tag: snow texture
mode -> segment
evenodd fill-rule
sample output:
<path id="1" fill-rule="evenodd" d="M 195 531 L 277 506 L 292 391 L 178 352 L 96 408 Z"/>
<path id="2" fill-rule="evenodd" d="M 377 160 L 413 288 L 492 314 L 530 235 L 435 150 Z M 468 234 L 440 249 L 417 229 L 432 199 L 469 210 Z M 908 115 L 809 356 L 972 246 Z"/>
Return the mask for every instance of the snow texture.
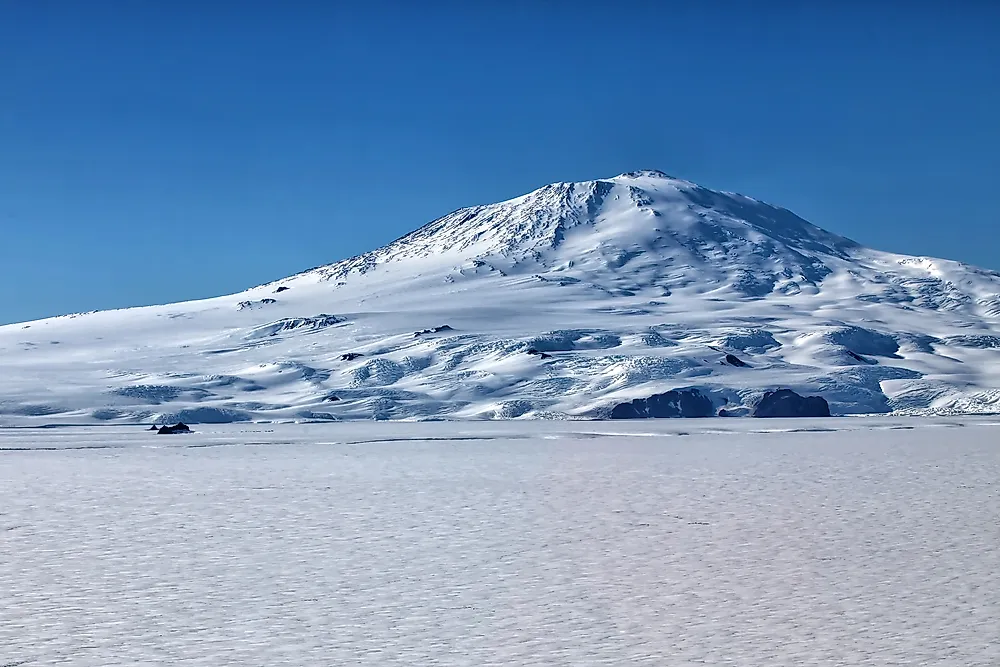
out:
<path id="1" fill-rule="evenodd" d="M 550 666 L 555 665 L 950 665 L 994 667 L 1000 663 L 1000 566 L 999 423 L 981 418 L 893 418 L 809 420 L 702 419 L 629 422 L 467 422 L 201 426 L 191 435 L 159 436 L 138 425 L 0 430 L 0 665 L 91 667 L 162 665 Z"/>

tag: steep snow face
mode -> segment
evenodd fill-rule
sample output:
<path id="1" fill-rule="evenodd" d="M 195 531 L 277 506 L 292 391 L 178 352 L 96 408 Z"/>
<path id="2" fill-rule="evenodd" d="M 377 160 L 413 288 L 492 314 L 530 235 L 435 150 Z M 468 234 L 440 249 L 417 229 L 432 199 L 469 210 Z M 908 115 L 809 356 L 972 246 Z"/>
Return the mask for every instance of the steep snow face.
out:
<path id="1" fill-rule="evenodd" d="M 874 251 L 817 227 L 783 209 L 737 194 L 713 191 L 652 170 L 592 181 L 552 184 L 510 201 L 455 211 L 378 250 L 237 294 L 197 302 L 77 315 L 0 328 L 0 424 L 183 419 L 202 422 L 262 419 L 607 417 L 616 404 L 693 386 L 727 414 L 744 414 L 765 391 L 783 387 L 826 398 L 834 412 L 1000 412 L 1000 275 L 956 262 Z"/>
<path id="2" fill-rule="evenodd" d="M 854 242 L 819 229 L 786 210 L 738 195 L 712 191 L 658 172 L 641 171 L 603 180 L 548 185 L 525 196 L 496 204 L 459 210 L 431 223 L 381 249 L 315 271 L 324 278 L 342 280 L 392 263 L 448 265 L 448 261 L 464 270 L 483 270 L 506 275 L 553 273 L 557 280 L 575 281 L 614 292 L 668 293 L 674 288 L 694 285 L 713 290 L 725 286 L 744 296 L 761 297 L 775 290 L 793 291 L 815 285 L 860 247 Z"/>

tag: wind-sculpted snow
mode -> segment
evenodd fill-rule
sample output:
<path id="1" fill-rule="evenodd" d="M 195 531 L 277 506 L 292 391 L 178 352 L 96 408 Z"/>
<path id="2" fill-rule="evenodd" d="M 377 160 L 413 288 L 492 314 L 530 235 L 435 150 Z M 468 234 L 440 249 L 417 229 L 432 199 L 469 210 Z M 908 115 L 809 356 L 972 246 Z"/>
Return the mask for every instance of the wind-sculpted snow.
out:
<path id="1" fill-rule="evenodd" d="M 152 421 L 163 423 L 175 423 L 179 422 L 215 424 L 247 421 L 251 418 L 248 412 L 233 409 L 213 407 L 184 408 L 176 412 L 159 413 Z"/>
<path id="2" fill-rule="evenodd" d="M 1000 522 L 1000 418 L 701 419 L 594 422 L 365 423 L 196 425 L 184 436 L 161 436 L 138 427 L 0 429 L 0 665 L 31 667 L 243 666 L 460 667 L 757 667 L 898 666 L 997 667 L 1000 663 Z M 514 419 L 533 406 L 514 400 L 489 403 L 492 417 Z M 325 421 L 321 412 L 301 409 L 300 421 Z"/>
<path id="3" fill-rule="evenodd" d="M 967 334 L 965 335 L 958 335 L 947 338 L 947 343 L 961 347 L 988 349 L 1000 348 L 1000 335 Z"/>
<path id="4" fill-rule="evenodd" d="M 837 327 L 825 335 L 826 339 L 832 342 L 843 346 L 855 353 L 861 355 L 871 355 L 887 357 L 894 357 L 899 348 L 899 344 L 893 336 L 866 328 L 854 326 Z"/>
<path id="5" fill-rule="evenodd" d="M 618 335 L 608 332 L 579 330 L 552 331 L 530 339 L 526 342 L 531 348 L 545 352 L 564 352 L 581 349 L 604 349 L 616 347 L 622 344 Z"/>
<path id="6" fill-rule="evenodd" d="M 764 353 L 771 349 L 781 347 L 771 332 L 765 330 L 753 328 L 732 331 L 725 332 L 716 344 L 724 348 L 735 350 L 760 353 Z"/>
<path id="7" fill-rule="evenodd" d="M 313 332 L 344 322 L 341 318 L 331 315 L 321 314 L 313 317 L 285 318 L 253 329 L 245 338 L 250 339 L 261 338 L 295 330 Z"/>
<path id="8" fill-rule="evenodd" d="M 779 388 L 826 399 L 834 414 L 1000 411 L 1000 274 L 951 261 L 879 252 L 821 229 L 786 210 L 737 194 L 714 191 L 650 170 L 582 183 L 555 183 L 509 201 L 455 211 L 378 250 L 229 296 L 163 306 L 77 314 L 0 328 L 0 425 L 135 422 L 181 416 L 187 421 L 287 420 L 592 418 L 608 414 L 614 405 L 695 386 L 729 414 L 744 415 L 768 392 Z"/>

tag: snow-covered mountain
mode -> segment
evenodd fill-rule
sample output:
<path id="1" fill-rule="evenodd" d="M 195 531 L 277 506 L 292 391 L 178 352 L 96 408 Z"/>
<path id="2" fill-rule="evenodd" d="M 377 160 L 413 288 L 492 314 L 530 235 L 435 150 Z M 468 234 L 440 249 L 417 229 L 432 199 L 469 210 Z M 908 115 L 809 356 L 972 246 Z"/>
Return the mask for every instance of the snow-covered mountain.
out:
<path id="1" fill-rule="evenodd" d="M 552 184 L 510 201 L 455 211 L 378 250 L 229 296 L 179 304 L 80 314 L 0 327 L 0 424 L 184 420 L 190 422 L 276 419 L 601 417 L 617 404 L 675 388 L 696 387 L 718 407 L 738 415 L 769 389 L 784 387 L 827 398 L 834 413 L 1000 412 L 1000 274 L 951 261 L 879 252 L 823 230 L 785 210 L 738 194 L 713 191 L 653 170 L 593 181 Z"/>

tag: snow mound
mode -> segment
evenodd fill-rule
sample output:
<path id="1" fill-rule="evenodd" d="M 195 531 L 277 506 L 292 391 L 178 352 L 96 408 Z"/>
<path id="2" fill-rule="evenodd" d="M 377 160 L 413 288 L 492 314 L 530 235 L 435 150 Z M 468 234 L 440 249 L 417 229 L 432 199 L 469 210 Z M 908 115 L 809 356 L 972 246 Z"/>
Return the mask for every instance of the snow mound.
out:
<path id="1" fill-rule="evenodd" d="M 763 329 L 747 328 L 745 329 L 738 329 L 725 333 L 714 342 L 718 346 L 730 350 L 764 354 L 767 351 L 781 346 L 771 333 Z"/>
<path id="2" fill-rule="evenodd" d="M 893 357 L 899 349 L 899 345 L 896 339 L 891 335 L 857 326 L 845 326 L 833 329 L 826 334 L 826 338 L 831 342 L 842 346 L 859 355 L 867 355 Z"/>
<path id="3" fill-rule="evenodd" d="M 546 333 L 527 340 L 528 347 L 544 352 L 559 352 L 588 349 L 609 349 L 621 345 L 621 339 L 618 335 L 608 332 L 580 330 L 566 330 Z"/>

